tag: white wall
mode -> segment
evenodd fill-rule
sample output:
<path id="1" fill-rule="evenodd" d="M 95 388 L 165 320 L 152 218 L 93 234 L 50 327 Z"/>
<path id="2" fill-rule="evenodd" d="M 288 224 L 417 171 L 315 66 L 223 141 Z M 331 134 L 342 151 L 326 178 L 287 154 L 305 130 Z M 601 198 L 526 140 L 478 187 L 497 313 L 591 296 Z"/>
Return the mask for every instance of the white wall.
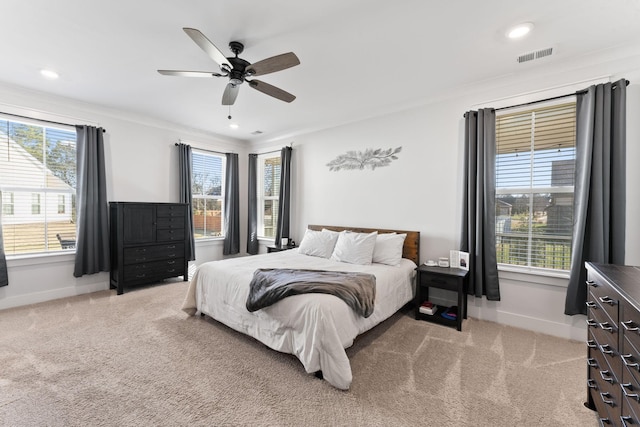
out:
<path id="1" fill-rule="evenodd" d="M 241 224 L 246 224 L 246 197 L 243 192 L 246 187 L 246 151 L 244 143 L 201 133 L 172 124 L 155 121 L 145 117 L 106 109 L 98 106 L 80 103 L 72 100 L 0 84 L 0 111 L 67 123 L 90 124 L 105 127 L 105 147 L 108 201 L 178 202 L 178 157 L 175 143 L 182 139 L 194 147 L 224 152 L 239 152 L 241 201 Z M 8 260 L 9 286 L 0 288 L 0 309 L 95 291 L 109 289 L 109 278 L 107 273 L 102 273 L 73 278 L 73 255 L 62 254 Z M 222 241 L 216 240 L 196 244 L 196 264 L 210 260 L 222 258 Z M 241 241 L 245 241 L 246 230 L 242 230 Z"/>
<path id="2" fill-rule="evenodd" d="M 573 93 L 561 87 L 546 92 L 542 90 L 601 76 L 608 68 L 608 63 L 606 69 L 578 70 L 572 75 L 543 76 L 539 81 L 531 81 L 495 89 L 479 87 L 465 95 L 408 110 L 294 137 L 292 216 L 293 239 L 300 240 L 308 224 L 355 226 L 419 230 L 421 234 L 421 261 L 447 255 L 450 249 L 458 248 L 461 211 L 460 187 L 462 174 L 463 112 L 485 101 L 536 91 L 543 91 L 530 96 L 530 100 L 543 99 L 542 93 L 556 92 Z M 469 296 L 469 315 L 572 339 L 586 339 L 585 316 L 564 316 L 564 302 L 567 278 L 519 274 L 500 271 L 501 301 L 495 302 Z M 640 126 L 636 119 L 640 114 L 640 70 L 618 67 L 622 74 L 610 73 L 612 81 L 624 77 L 632 81 L 628 88 L 627 135 L 628 146 L 627 201 L 627 264 L 640 265 L 640 242 L 633 237 L 640 235 L 640 197 L 635 188 L 635 183 L 640 181 Z M 369 148 L 388 148 L 403 146 L 399 159 L 388 166 L 376 170 L 330 171 L 326 164 L 337 156 L 349 150 L 363 150 Z M 433 290 L 435 301 L 454 303 L 456 296 L 446 291 Z"/>

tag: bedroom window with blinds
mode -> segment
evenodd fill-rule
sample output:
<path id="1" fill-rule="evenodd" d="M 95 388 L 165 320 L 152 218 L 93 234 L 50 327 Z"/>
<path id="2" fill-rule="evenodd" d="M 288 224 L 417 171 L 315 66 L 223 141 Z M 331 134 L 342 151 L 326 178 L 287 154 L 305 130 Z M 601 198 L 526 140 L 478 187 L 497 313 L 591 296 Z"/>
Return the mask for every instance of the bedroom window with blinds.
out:
<path id="1" fill-rule="evenodd" d="M 258 183 L 257 188 L 258 196 L 258 236 L 266 238 L 275 238 L 278 216 L 278 202 L 280 191 L 281 156 L 279 152 L 258 156 Z"/>
<path id="2" fill-rule="evenodd" d="M 224 182 L 226 166 L 226 159 L 223 155 L 192 149 L 192 194 L 193 212 L 194 238 L 199 239 L 223 236 Z"/>
<path id="3" fill-rule="evenodd" d="M 572 244 L 575 156 L 576 106 L 574 102 L 544 106 L 523 111 L 501 114 L 496 117 L 496 250 L 498 264 L 560 270 L 569 270 Z"/>
<path id="4" fill-rule="evenodd" d="M 73 127 L 52 127 L 47 123 L 35 120 L 15 121 L 0 117 L 0 190 L 2 194 L 2 227 L 5 254 L 10 255 L 35 254 L 61 251 L 60 238 L 67 240 L 75 240 L 76 232 L 75 189 L 76 185 L 76 133 Z M 75 249 L 63 249 L 70 252 Z"/>

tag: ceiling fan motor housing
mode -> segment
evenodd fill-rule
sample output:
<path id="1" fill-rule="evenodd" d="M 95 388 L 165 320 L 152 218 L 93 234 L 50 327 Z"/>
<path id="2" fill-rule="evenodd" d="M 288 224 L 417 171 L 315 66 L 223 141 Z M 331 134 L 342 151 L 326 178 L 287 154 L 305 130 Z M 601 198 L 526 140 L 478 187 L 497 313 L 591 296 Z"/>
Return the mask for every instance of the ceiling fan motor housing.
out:
<path id="1" fill-rule="evenodd" d="M 246 67 L 251 64 L 247 61 L 237 57 L 229 57 L 228 60 L 231 64 L 233 68 L 229 72 L 230 83 L 234 85 L 238 85 L 244 82 L 245 72 Z"/>

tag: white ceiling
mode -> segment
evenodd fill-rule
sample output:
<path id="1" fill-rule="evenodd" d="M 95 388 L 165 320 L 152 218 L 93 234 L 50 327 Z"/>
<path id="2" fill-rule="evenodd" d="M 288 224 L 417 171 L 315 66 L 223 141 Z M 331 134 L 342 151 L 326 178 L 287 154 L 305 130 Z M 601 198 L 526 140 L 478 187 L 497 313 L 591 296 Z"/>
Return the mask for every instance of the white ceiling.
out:
<path id="1" fill-rule="evenodd" d="M 266 140 L 344 123 L 437 100 L 462 89 L 489 82 L 508 81 L 582 65 L 616 51 L 632 57 L 640 56 L 640 1 L 636 0 L 459 0 L 449 1 L 417 0 L 324 0 L 312 2 L 297 0 L 55 0 L 2 0 L 0 4 L 2 52 L 0 59 L 0 82 L 63 96 L 125 112 L 141 114 L 196 129 L 243 140 Z M 290 105 L 242 85 L 231 115 L 241 128 L 229 129 L 228 108 L 221 105 L 221 96 L 228 80 L 220 78 L 205 79 L 161 76 L 156 69 L 219 71 L 217 65 L 183 32 L 182 27 L 198 28 L 226 54 L 231 55 L 227 42 L 237 39 L 246 45 L 241 57 L 252 62 L 292 50 L 300 59 L 301 65 L 259 78 L 298 96 Z M 503 37 L 508 26 L 527 20 L 535 23 L 534 33 L 517 42 Z M 518 65 L 517 55 L 553 46 L 553 56 Z M 61 76 L 56 82 L 43 79 L 38 72 L 44 67 L 56 70 Z M 257 130 L 265 132 L 260 137 L 250 134 Z"/>

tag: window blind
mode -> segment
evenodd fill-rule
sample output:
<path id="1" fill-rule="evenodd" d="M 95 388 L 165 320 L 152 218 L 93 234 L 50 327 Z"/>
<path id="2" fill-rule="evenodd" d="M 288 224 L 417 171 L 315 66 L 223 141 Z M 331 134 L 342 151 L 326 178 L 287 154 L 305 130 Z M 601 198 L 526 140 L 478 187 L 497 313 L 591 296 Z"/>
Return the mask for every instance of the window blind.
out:
<path id="1" fill-rule="evenodd" d="M 575 102 L 571 102 L 500 115 L 496 119 L 496 243 L 498 263 L 566 270 L 570 268 L 571 241 L 573 222 L 573 201 L 575 162 Z"/>

